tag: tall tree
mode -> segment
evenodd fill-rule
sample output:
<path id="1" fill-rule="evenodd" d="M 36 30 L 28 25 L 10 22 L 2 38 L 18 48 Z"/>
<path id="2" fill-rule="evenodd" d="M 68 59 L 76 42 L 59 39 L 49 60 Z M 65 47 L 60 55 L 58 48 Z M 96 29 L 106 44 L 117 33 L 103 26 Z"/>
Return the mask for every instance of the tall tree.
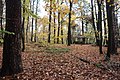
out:
<path id="1" fill-rule="evenodd" d="M 30 15 L 28 13 L 27 17 L 27 21 L 26 25 L 27 23 L 26 28 L 26 43 L 30 42 L 29 41 L 28 37 L 29 39 L 28 32 L 30 33 Z M 31 0 L 29 0 L 27 4 L 29 10 L 31 10 Z"/>
<path id="2" fill-rule="evenodd" d="M 48 43 L 50 43 L 51 30 L 51 21 L 52 9 L 52 0 L 50 0 L 50 8 L 49 12 L 50 10 L 49 18 L 49 22 L 48 35 Z"/>
<path id="3" fill-rule="evenodd" d="M 72 6 L 72 2 L 73 1 L 69 0 L 70 5 L 69 8 L 70 6 L 69 11 L 69 17 L 68 30 L 68 46 L 70 46 L 72 41 L 71 40 L 71 16 Z"/>
<path id="4" fill-rule="evenodd" d="M 22 28 L 22 49 L 23 53 L 25 49 L 25 36 L 24 31 L 25 19 L 25 0 L 23 0 L 23 15 Z"/>
<path id="5" fill-rule="evenodd" d="M 117 5 L 114 4 L 114 11 L 113 16 L 114 26 L 115 38 L 115 54 L 119 54 L 117 53 L 118 41 L 119 37 L 119 33 L 118 20 L 118 16 L 117 18 L 118 14 L 117 9 Z M 114 3 L 115 3 L 115 2 L 114 1 Z"/>
<path id="6" fill-rule="evenodd" d="M 114 18 L 113 20 L 114 14 L 114 7 L 113 3 L 114 5 L 114 0 L 106 0 L 106 6 L 107 14 L 108 28 L 108 47 L 107 54 L 105 60 L 109 60 L 110 58 L 110 54 L 116 54 L 116 50 L 115 41 L 115 35 L 114 26 L 115 28 L 114 23 Z"/>
<path id="7" fill-rule="evenodd" d="M 5 30 L 10 32 L 14 32 L 14 35 L 11 35 L 6 33 L 4 37 L 3 55 L 2 63 L 1 76 L 10 75 L 16 74 L 21 72 L 22 71 L 23 71 L 22 65 L 21 54 L 21 0 L 7 0 L 5 1 L 6 3 L 6 28 Z"/>
<path id="8" fill-rule="evenodd" d="M 97 25 L 98 29 L 99 41 L 99 50 L 100 54 L 104 53 L 102 51 L 102 15 L 101 8 L 102 0 L 97 0 L 98 8 L 98 21 Z"/>
<path id="9" fill-rule="evenodd" d="M 97 46 L 99 42 L 98 40 L 97 31 L 95 26 L 95 22 L 94 18 L 95 20 L 94 13 L 94 9 L 93 0 L 91 0 L 91 9 L 92 19 L 92 23 L 95 34 L 96 42 Z"/>
<path id="10" fill-rule="evenodd" d="M 60 5 L 59 4 L 59 0 L 57 0 L 58 6 L 58 26 L 57 39 L 57 43 L 59 43 L 59 39 L 60 29 L 60 9 L 59 11 L 60 7 L 59 9 Z"/>
<path id="11" fill-rule="evenodd" d="M 107 29 L 106 25 L 107 27 L 106 22 L 106 18 L 105 9 L 104 5 L 105 7 L 104 3 L 102 3 L 103 7 L 102 11 L 103 9 L 103 15 L 104 27 L 104 40 L 103 45 L 106 45 L 107 43 Z"/>
<path id="12" fill-rule="evenodd" d="M 33 34 L 35 33 L 33 31 L 34 27 L 33 29 L 34 25 L 34 18 L 32 16 L 32 24 L 31 28 L 32 26 L 31 33 L 31 41 L 33 41 Z M 33 3 L 34 4 L 29 6 L 32 6 L 32 13 L 34 13 L 34 8 L 35 0 L 33 0 L 32 4 Z"/>
<path id="13" fill-rule="evenodd" d="M 53 21 L 54 31 L 53 36 L 54 34 L 54 45 L 56 42 L 56 1 L 53 1 L 53 8 L 52 6 L 53 10 Z"/>
<path id="14" fill-rule="evenodd" d="M 36 43 L 37 39 L 37 17 L 35 20 L 35 35 L 34 40 Z M 38 13 L 38 2 L 40 1 L 37 0 L 36 7 L 36 16 Z"/>

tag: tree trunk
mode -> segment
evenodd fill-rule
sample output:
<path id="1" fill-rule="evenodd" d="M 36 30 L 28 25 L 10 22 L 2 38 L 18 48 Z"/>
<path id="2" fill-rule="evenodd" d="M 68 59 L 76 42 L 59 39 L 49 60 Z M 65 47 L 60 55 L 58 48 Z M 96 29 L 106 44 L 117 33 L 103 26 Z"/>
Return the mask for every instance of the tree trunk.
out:
<path id="1" fill-rule="evenodd" d="M 97 39 L 96 45 L 99 46 L 100 44 L 100 36 L 99 32 L 100 34 L 99 30 L 101 29 L 99 27 L 100 19 L 98 24 L 98 17 L 101 17 L 97 15 L 99 15 L 99 10 L 97 11 L 98 4 L 97 6 L 98 2 L 97 4 L 95 0 L 94 2 L 95 10 L 96 23 L 96 41 Z"/>
<path id="2" fill-rule="evenodd" d="M 69 18 L 68 31 L 68 46 L 70 46 L 72 41 L 71 40 L 71 16 L 72 6 L 72 2 L 70 0 L 70 9 L 69 14 Z"/>
<path id="3" fill-rule="evenodd" d="M 51 21 L 52 9 L 52 0 L 50 0 L 50 11 L 49 18 L 49 22 L 48 35 L 48 43 L 50 43 L 51 30 Z"/>
<path id="4" fill-rule="evenodd" d="M 58 28 L 57 39 L 57 43 L 59 43 L 59 39 L 60 29 L 60 12 L 58 10 Z"/>
<path id="5" fill-rule="evenodd" d="M 98 8 L 98 25 L 97 23 L 98 28 L 99 38 L 99 50 L 100 54 L 104 53 L 102 51 L 102 18 L 101 5 L 102 1 L 97 0 Z"/>
<path id="6" fill-rule="evenodd" d="M 33 31 L 34 27 L 33 29 L 34 25 L 34 18 L 32 16 L 32 23 L 31 36 L 31 42 L 33 42 L 33 33 L 34 35 Z M 34 13 L 34 6 L 35 0 L 33 0 L 33 2 L 32 13 Z"/>
<path id="7" fill-rule="evenodd" d="M 2 24 L 3 16 L 2 18 L 3 14 L 3 5 L 4 7 L 3 2 L 4 1 L 0 0 L 0 22 L 1 30 L 3 30 L 3 26 Z M 3 33 L 1 33 L 1 37 L 3 40 Z"/>
<path id="8" fill-rule="evenodd" d="M 59 39 L 60 29 L 60 12 L 58 8 L 58 26 L 57 39 L 57 43 L 59 43 Z M 59 5 L 59 0 L 57 1 L 58 3 L 58 7 Z"/>
<path id="9" fill-rule="evenodd" d="M 23 16 L 22 29 L 22 52 L 24 52 L 25 48 L 25 35 L 24 30 L 25 18 L 25 6 L 23 6 Z M 25 5 L 25 0 L 23 0 L 23 5 Z"/>
<path id="10" fill-rule="evenodd" d="M 27 44 L 29 40 L 28 37 L 29 39 L 28 35 L 29 25 L 29 14 L 27 18 L 27 22 L 26 33 L 26 40 Z"/>
<path id="11" fill-rule="evenodd" d="M 107 14 L 108 28 L 108 48 L 106 58 L 105 60 L 109 60 L 110 58 L 110 54 L 115 54 L 116 53 L 115 42 L 115 35 L 113 21 L 114 23 L 113 19 L 114 21 L 113 17 L 114 13 L 114 6 L 109 6 L 113 4 L 114 4 L 114 0 L 110 0 L 110 2 L 106 1 L 106 6 Z"/>
<path id="12" fill-rule="evenodd" d="M 87 33 L 88 30 L 88 22 L 86 20 L 85 27 L 86 25 L 85 29 Z"/>
<path id="13" fill-rule="evenodd" d="M 1 31 L 3 31 L 4 30 L 2 22 L 3 22 L 3 18 L 1 16 L 0 21 Z M 2 32 L 0 37 L 3 39 L 3 34 Z"/>
<path id="14" fill-rule="evenodd" d="M 55 39 L 56 35 L 56 25 L 55 20 L 56 16 L 54 11 L 54 45 L 56 42 L 56 37 Z"/>
<path id="15" fill-rule="evenodd" d="M 0 18 L 2 18 L 3 12 L 3 8 L 4 4 L 3 6 L 3 2 L 4 1 L 0 0 Z"/>
<path id="16" fill-rule="evenodd" d="M 36 43 L 37 39 L 37 35 L 36 37 L 37 33 L 37 17 L 35 20 L 35 35 L 34 40 Z M 40 1 L 37 0 L 36 7 L 36 16 L 38 13 L 37 14 L 38 11 L 38 2 Z"/>
<path id="17" fill-rule="evenodd" d="M 103 8 L 103 14 L 104 26 L 104 43 L 102 44 L 107 45 L 107 30 L 106 25 L 107 27 L 106 23 L 106 20 L 105 15 L 106 17 L 105 12 L 105 8 Z"/>
<path id="18" fill-rule="evenodd" d="M 113 19 L 114 23 L 114 27 L 115 37 L 115 53 L 118 54 L 117 52 L 118 42 L 119 34 L 118 21 L 118 17 L 117 16 L 118 12 L 116 11 L 115 10 L 116 6 L 114 6 L 114 10 L 113 17 L 114 21 Z"/>
<path id="19" fill-rule="evenodd" d="M 30 16 L 28 14 L 27 18 L 27 22 L 26 33 L 26 40 L 27 44 L 29 41 L 29 37 L 28 33 L 30 33 L 30 26 L 29 22 L 30 20 Z M 29 6 L 30 11 L 31 9 L 31 1 L 29 1 L 29 5 L 28 3 Z"/>
<path id="20" fill-rule="evenodd" d="M 62 17 L 61 24 L 61 34 L 62 38 L 61 36 L 62 44 L 64 44 L 63 33 L 63 20 L 62 22 L 63 18 Z"/>
<path id="21" fill-rule="evenodd" d="M 84 26 L 83 17 L 82 20 L 82 36 L 84 36 Z M 82 43 L 85 44 L 85 38 L 82 38 Z M 82 11 L 81 14 L 81 16 L 84 16 L 84 12 L 83 14 L 84 11 Z"/>
<path id="22" fill-rule="evenodd" d="M 2 63 L 1 76 L 10 75 L 16 74 L 21 72 L 22 71 L 23 71 L 22 65 L 21 54 L 21 1 L 19 0 L 6 0 L 6 28 L 5 30 L 10 32 L 14 32 L 16 34 L 12 35 L 11 33 L 11 35 L 6 33 L 4 39 L 3 55 Z"/>
<path id="23" fill-rule="evenodd" d="M 93 25 L 92 23 L 93 27 L 95 33 L 96 45 L 98 45 L 99 41 L 98 42 L 97 31 L 95 27 L 94 14 L 93 1 L 94 0 L 91 0 L 91 11 L 92 17 L 92 21 Z"/>

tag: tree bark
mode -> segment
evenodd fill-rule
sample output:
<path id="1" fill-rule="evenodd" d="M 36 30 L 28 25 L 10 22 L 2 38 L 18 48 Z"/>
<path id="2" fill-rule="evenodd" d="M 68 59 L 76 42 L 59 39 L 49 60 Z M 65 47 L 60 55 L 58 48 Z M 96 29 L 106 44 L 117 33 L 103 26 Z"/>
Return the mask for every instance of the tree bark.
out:
<path id="1" fill-rule="evenodd" d="M 95 23 L 94 18 L 95 20 L 94 15 L 94 11 L 93 4 L 93 0 L 91 0 L 91 8 L 92 20 L 93 25 L 92 23 L 93 26 L 94 32 L 95 33 L 96 45 L 98 45 L 99 41 L 98 42 L 97 31 L 95 25 Z"/>
<path id="2" fill-rule="evenodd" d="M 0 19 L 2 17 L 3 13 L 3 8 L 4 4 L 3 6 L 3 2 L 4 1 L 0 0 Z"/>
<path id="3" fill-rule="evenodd" d="M 84 36 L 84 26 L 83 17 L 82 20 L 82 36 Z M 82 43 L 85 44 L 85 38 L 82 38 Z M 81 11 L 81 16 L 84 16 L 84 12 L 83 14 L 84 11 Z"/>
<path id="4" fill-rule="evenodd" d="M 115 35 L 113 21 L 114 23 L 113 19 L 114 20 L 113 18 L 114 14 L 114 6 L 109 6 L 113 4 L 114 4 L 114 0 L 110 0 L 110 2 L 106 1 L 106 6 L 107 14 L 108 28 L 108 45 L 107 54 L 105 60 L 109 60 L 110 58 L 110 54 L 116 54 L 115 41 Z"/>
<path id="5" fill-rule="evenodd" d="M 104 43 L 102 44 L 107 45 L 107 26 L 106 28 L 107 24 L 106 26 L 106 20 L 105 16 L 106 16 L 105 12 L 105 8 L 103 6 L 103 14 L 104 26 Z M 103 3 L 103 5 L 104 5 L 104 4 Z"/>
<path id="6" fill-rule="evenodd" d="M 3 6 L 4 8 L 3 2 L 4 1 L 0 0 L 0 22 L 1 30 L 3 30 L 3 26 L 2 21 L 3 23 L 3 16 L 2 18 L 3 14 Z M 3 33 L 1 33 L 1 37 L 3 40 Z"/>
<path id="7" fill-rule="evenodd" d="M 35 20 L 35 35 L 34 40 L 36 43 L 37 39 L 37 17 Z M 37 14 L 38 11 L 38 2 L 40 1 L 37 0 L 36 7 L 36 16 L 38 13 Z"/>
<path id="8" fill-rule="evenodd" d="M 49 18 L 49 22 L 48 35 L 48 43 L 50 43 L 50 40 L 51 36 L 50 38 L 51 34 L 51 21 L 52 17 L 51 19 L 52 11 L 52 0 L 50 0 L 50 11 Z"/>
<path id="9" fill-rule="evenodd" d="M 31 36 L 31 42 L 33 42 L 33 33 L 34 35 L 33 31 L 34 27 L 33 29 L 34 25 L 34 18 L 32 16 L 32 23 Z M 33 0 L 33 2 L 32 13 L 34 13 L 34 6 L 35 0 Z"/>
<path id="10" fill-rule="evenodd" d="M 60 19 L 62 19 L 61 22 L 61 35 L 62 37 L 61 36 L 62 44 L 64 44 L 63 33 L 63 18 Z"/>
<path id="11" fill-rule="evenodd" d="M 29 22 L 30 20 L 30 16 L 28 14 L 27 18 L 27 22 L 26 33 L 26 42 L 28 43 L 29 42 L 29 38 L 28 33 L 30 33 L 30 26 Z M 29 5 L 28 3 L 29 6 L 30 11 L 31 9 L 31 1 L 29 1 Z"/>
<path id="12" fill-rule="evenodd" d="M 69 17 L 68 30 L 68 46 L 70 46 L 72 41 L 71 40 L 71 16 L 72 6 L 72 2 L 70 0 L 70 4 L 69 8 L 70 6 Z"/>
<path id="13" fill-rule="evenodd" d="M 25 18 L 25 6 L 23 6 L 23 16 L 22 29 L 22 52 L 24 52 L 25 48 L 25 35 L 24 30 Z M 23 0 L 23 5 L 25 5 L 25 0 Z"/>
<path id="14" fill-rule="evenodd" d="M 99 38 L 99 50 L 100 54 L 104 53 L 102 51 L 102 16 L 101 7 L 102 1 L 97 0 L 98 8 L 98 25 L 97 23 L 98 28 Z"/>
<path id="15" fill-rule="evenodd" d="M 5 30 L 10 32 L 14 32 L 16 34 L 12 35 L 11 33 L 11 35 L 6 33 L 4 39 L 3 53 L 2 66 L 1 72 L 1 76 L 10 75 L 16 74 L 22 72 L 23 70 L 22 66 L 21 53 L 21 27 L 22 29 L 21 24 L 21 1 L 19 0 L 6 0 L 6 28 Z"/>
<path id="16" fill-rule="evenodd" d="M 59 43 L 59 39 L 60 29 L 60 12 L 58 8 L 58 26 L 57 39 L 57 43 Z M 59 0 L 57 0 L 58 5 L 59 7 Z"/>
<path id="17" fill-rule="evenodd" d="M 27 44 L 29 41 L 28 37 L 29 39 L 28 35 L 29 27 L 29 14 L 27 18 L 27 22 L 26 33 L 26 40 Z"/>
<path id="18" fill-rule="evenodd" d="M 54 11 L 54 45 L 56 42 L 56 37 L 55 39 L 56 35 L 56 25 L 55 20 L 56 16 Z"/>
<path id="19" fill-rule="evenodd" d="M 60 12 L 58 10 L 58 28 L 57 39 L 57 43 L 59 43 L 59 39 L 60 29 Z"/>

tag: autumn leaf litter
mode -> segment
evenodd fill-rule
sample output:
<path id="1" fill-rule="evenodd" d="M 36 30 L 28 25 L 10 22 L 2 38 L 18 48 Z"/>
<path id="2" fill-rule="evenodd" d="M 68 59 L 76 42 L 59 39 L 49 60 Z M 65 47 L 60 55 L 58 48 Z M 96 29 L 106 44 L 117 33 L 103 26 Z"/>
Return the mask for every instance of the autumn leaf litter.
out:
<path id="1" fill-rule="evenodd" d="M 46 50 L 42 47 L 30 45 L 25 48 L 27 48 L 25 52 L 22 53 L 23 67 L 24 71 L 21 73 L 17 75 L 17 79 L 20 80 L 120 80 L 120 68 L 119 64 L 120 60 L 120 55 L 113 55 L 111 59 L 112 60 L 108 62 L 104 62 L 104 55 L 105 54 L 100 55 L 99 53 L 99 49 L 97 46 L 85 45 L 72 45 L 68 47 L 69 46 L 63 45 L 53 45 L 59 49 L 60 48 L 68 48 L 66 49 L 70 51 L 68 51 L 63 53 L 62 52 L 53 54 L 45 51 Z M 78 58 L 84 59 L 89 61 L 93 63 L 100 63 L 104 65 L 109 70 L 104 70 L 98 67 L 91 64 L 86 63 L 82 61 L 80 61 Z M 104 46 L 103 51 L 104 53 L 106 52 L 106 48 Z M 119 54 L 120 53 L 120 49 L 118 49 Z M 117 64 L 117 66 L 113 66 L 116 64 Z M 77 58 L 76 57 L 73 57 L 75 56 L 79 57 Z"/>

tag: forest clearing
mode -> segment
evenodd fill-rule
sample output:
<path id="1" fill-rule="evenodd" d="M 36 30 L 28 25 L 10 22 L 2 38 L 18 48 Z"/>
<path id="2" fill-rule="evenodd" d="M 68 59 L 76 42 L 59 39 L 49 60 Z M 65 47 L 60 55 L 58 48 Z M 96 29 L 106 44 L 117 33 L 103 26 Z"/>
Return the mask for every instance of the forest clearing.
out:
<path id="1" fill-rule="evenodd" d="M 41 46 L 38 44 L 27 44 L 25 52 L 22 53 L 23 70 L 24 70 L 23 72 L 13 76 L 9 76 L 1 78 L 1 80 L 22 80 L 120 80 L 120 55 L 114 55 L 112 56 L 110 61 L 109 62 L 105 62 L 104 59 L 105 55 L 103 54 L 99 54 L 98 49 L 100 49 L 96 46 L 88 45 L 78 45 L 74 44 L 70 46 L 63 45 L 59 44 L 51 46 L 48 47 L 52 49 L 53 47 L 58 49 L 57 51 L 53 50 L 45 51 L 46 50 L 46 46 Z M 90 61 L 91 63 L 95 63 L 99 65 L 97 65 L 89 64 L 78 59 L 81 58 Z M 103 46 L 103 50 L 104 54 L 106 52 L 106 48 L 104 47 Z M 60 52 L 59 51 L 60 48 L 65 49 L 66 49 L 66 51 L 64 50 Z M 0 48 L 0 53 L 2 53 L 2 48 Z M 120 47 L 118 50 L 119 54 L 120 52 Z M 77 58 L 73 56 L 77 56 L 79 58 Z M 1 63 L 1 59 L 0 61 Z M 51 52 L 53 53 L 50 53 Z"/>
<path id="2" fill-rule="evenodd" d="M 120 80 L 120 0 L 0 0 L 0 80 Z"/>

